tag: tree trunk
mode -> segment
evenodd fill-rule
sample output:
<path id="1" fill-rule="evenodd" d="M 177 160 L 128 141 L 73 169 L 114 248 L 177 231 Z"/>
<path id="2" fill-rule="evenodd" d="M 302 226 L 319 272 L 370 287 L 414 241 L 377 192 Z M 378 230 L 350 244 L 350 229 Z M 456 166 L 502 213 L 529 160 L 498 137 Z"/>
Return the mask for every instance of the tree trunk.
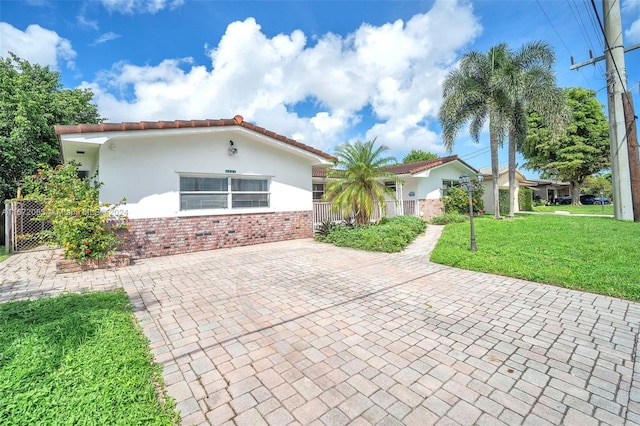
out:
<path id="1" fill-rule="evenodd" d="M 509 190 L 509 211 L 508 216 L 512 218 L 515 216 L 515 186 L 516 158 L 516 139 L 515 130 L 512 123 L 509 129 L 508 154 L 508 168 Z"/>
<path id="2" fill-rule="evenodd" d="M 494 219 L 503 219 L 500 215 L 499 200 L 499 185 L 498 181 L 499 173 L 498 148 L 499 142 L 497 136 L 494 131 L 490 131 L 490 141 L 491 157 L 492 179 L 494 202 Z"/>
<path id="3" fill-rule="evenodd" d="M 581 183 L 579 182 L 574 181 L 570 181 L 570 187 L 572 199 L 571 205 L 581 205 L 580 198 L 581 187 Z"/>

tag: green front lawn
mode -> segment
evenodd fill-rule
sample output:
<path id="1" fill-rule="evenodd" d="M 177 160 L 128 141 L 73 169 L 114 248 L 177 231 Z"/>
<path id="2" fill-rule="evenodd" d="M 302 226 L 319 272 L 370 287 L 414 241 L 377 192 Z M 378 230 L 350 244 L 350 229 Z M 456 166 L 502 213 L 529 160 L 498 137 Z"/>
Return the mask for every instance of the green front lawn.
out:
<path id="1" fill-rule="evenodd" d="M 40 300 L 11 302 L 0 304 L 0 423 L 9 425 L 56 425 L 60 424 L 97 425 L 175 425 L 178 420 L 173 401 L 164 394 L 160 366 L 153 363 L 148 344 L 135 322 L 128 298 L 123 290 L 103 293 L 73 294 Z"/>
<path id="2" fill-rule="evenodd" d="M 581 205 L 577 206 L 569 205 L 538 206 L 532 209 L 536 212 L 552 212 L 561 211 L 568 212 L 572 214 L 581 214 L 614 215 L 613 205 L 609 204 L 604 206 L 604 210 L 602 205 Z"/>
<path id="3" fill-rule="evenodd" d="M 0 254 L 0 262 L 1 262 L 7 259 L 10 255 L 8 254 Z"/>
<path id="4" fill-rule="evenodd" d="M 475 219 L 478 252 L 469 251 L 470 230 L 469 223 L 455 223 L 447 225 L 431 257 L 431 261 L 461 268 L 519 278 L 639 301 L 640 298 L 640 223 L 618 221 L 608 218 L 549 215 L 528 215 L 522 214 L 513 219 L 497 221 L 490 216 L 483 216 Z"/>

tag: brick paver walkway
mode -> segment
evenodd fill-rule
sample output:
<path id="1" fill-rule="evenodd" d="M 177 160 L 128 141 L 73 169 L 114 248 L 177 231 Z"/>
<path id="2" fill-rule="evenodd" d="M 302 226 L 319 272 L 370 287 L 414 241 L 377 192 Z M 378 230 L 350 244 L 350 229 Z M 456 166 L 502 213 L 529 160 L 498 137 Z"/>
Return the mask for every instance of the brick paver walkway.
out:
<path id="1" fill-rule="evenodd" d="M 640 424 L 640 367 L 635 363 L 640 317 L 640 304 L 508 278 L 459 270 L 427 262 L 428 235 L 401 254 L 368 253 L 302 240 L 143 260 L 128 268 L 56 276 L 48 262 L 50 251 L 17 255 L 0 264 L 0 302 L 21 298 L 45 296 L 71 291 L 125 287 L 158 362 L 162 363 L 168 391 L 176 399 L 184 424 L 284 425 L 289 424 L 343 425 L 348 424 L 463 424 L 610 425 Z"/>

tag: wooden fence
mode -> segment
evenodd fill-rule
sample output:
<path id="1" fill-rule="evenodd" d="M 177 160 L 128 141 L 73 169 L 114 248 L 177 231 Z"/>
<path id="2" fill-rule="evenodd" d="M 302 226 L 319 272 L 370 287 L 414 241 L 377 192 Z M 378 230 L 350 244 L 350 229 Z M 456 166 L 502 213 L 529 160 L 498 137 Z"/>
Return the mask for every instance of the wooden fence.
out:
<path id="1" fill-rule="evenodd" d="M 340 222 L 344 219 L 341 213 L 332 211 L 330 202 L 313 202 L 313 210 L 314 226 L 325 221 Z M 387 203 L 386 212 L 386 217 L 392 217 L 404 214 L 405 215 L 418 216 L 418 204 L 416 200 L 404 200 L 402 204 L 402 210 L 400 210 L 399 204 L 391 202 Z M 379 218 L 379 208 L 376 206 L 373 214 L 371 218 L 372 221 L 377 221 Z"/>

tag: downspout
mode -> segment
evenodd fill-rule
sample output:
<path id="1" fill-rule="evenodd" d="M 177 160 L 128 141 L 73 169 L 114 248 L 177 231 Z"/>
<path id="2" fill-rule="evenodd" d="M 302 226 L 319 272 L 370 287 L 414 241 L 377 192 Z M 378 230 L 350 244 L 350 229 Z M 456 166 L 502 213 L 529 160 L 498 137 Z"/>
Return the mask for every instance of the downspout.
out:
<path id="1" fill-rule="evenodd" d="M 403 182 L 399 182 L 399 186 L 397 183 L 396 188 L 396 202 L 399 202 L 399 208 L 400 216 L 404 215 L 404 209 L 403 198 L 402 193 L 403 195 Z M 399 197 L 398 194 L 398 185 L 400 189 L 399 192 Z"/>

